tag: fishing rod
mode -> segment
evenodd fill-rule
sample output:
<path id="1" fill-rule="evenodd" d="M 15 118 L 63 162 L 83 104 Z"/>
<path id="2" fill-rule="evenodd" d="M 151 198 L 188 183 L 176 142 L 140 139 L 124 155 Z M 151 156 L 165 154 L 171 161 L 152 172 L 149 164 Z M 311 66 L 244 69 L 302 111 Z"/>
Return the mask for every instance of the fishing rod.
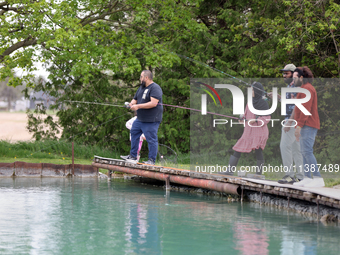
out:
<path id="1" fill-rule="evenodd" d="M 179 54 L 177 53 L 171 52 L 171 53 L 176 55 L 182 58 L 198 64 L 205 67 L 209 68 L 213 70 L 229 77 L 235 79 L 240 82 L 252 87 L 264 93 L 265 95 L 263 96 L 267 99 L 268 99 L 266 95 L 267 95 L 267 93 L 266 91 L 256 87 L 253 87 L 252 84 L 250 84 L 238 78 L 220 70 L 216 68 L 210 66 L 204 63 L 191 58 L 184 55 Z"/>
<path id="2" fill-rule="evenodd" d="M 78 101 L 64 100 L 64 102 L 70 102 L 77 103 L 92 104 L 103 105 L 110 106 L 123 107 L 127 108 L 127 107 L 125 104 L 124 106 L 120 105 L 116 105 L 105 103 L 90 102 L 82 101 Z"/>
<path id="3" fill-rule="evenodd" d="M 185 107 L 172 105 L 160 103 L 157 104 L 171 107 L 184 109 L 193 111 L 202 112 L 202 110 L 201 110 Z M 221 114 L 210 112 L 206 112 L 212 115 L 214 115 L 230 118 L 239 120 L 241 119 L 236 117 L 230 116 L 229 116 Z"/>
<path id="4" fill-rule="evenodd" d="M 197 63 L 205 67 L 207 67 L 214 70 L 215 71 L 234 79 L 238 80 L 240 82 L 245 84 L 249 86 L 251 86 L 252 85 L 238 78 L 224 72 L 216 68 L 210 66 L 206 64 L 204 64 L 204 63 L 191 58 L 184 55 L 179 54 L 177 53 L 171 52 L 171 53 L 176 55 L 182 58 L 189 60 L 189 61 Z"/>
<path id="5" fill-rule="evenodd" d="M 81 103 L 92 104 L 110 106 L 119 107 L 123 107 L 128 109 L 130 108 L 129 103 L 130 102 L 126 102 L 125 101 L 124 106 L 105 103 L 87 102 L 77 101 L 65 100 L 63 101 L 72 102 Z M 158 105 L 169 106 L 167 107 L 179 108 L 194 111 L 198 112 L 202 112 L 202 110 L 186 107 L 179 106 L 173 105 L 168 104 L 158 103 Z M 208 114 L 224 117 L 240 120 L 249 121 L 246 119 L 243 118 L 245 117 L 235 117 L 221 114 L 207 111 Z"/>
<path id="6" fill-rule="evenodd" d="M 77 101 L 65 100 L 63 101 L 78 103 L 92 104 L 101 105 L 109 106 L 118 107 L 130 108 L 128 102 L 125 102 L 124 105 L 117 105 L 105 103 L 88 102 L 84 101 Z M 185 107 L 173 105 L 168 104 L 158 103 L 158 105 L 162 105 L 170 107 L 179 108 L 194 111 L 201 112 L 201 110 Z M 212 115 L 215 115 L 230 118 L 239 120 L 240 118 L 235 117 L 221 114 L 210 112 L 206 112 Z"/>
<path id="7" fill-rule="evenodd" d="M 230 118 L 243 121 L 248 121 L 252 119 L 246 119 L 244 118 L 244 114 L 241 114 L 240 117 L 234 117 L 220 114 L 211 112 L 206 112 L 213 115 L 214 115 Z M 201 110 L 190 108 L 178 106 L 166 104 L 160 103 L 157 104 L 162 105 L 176 108 L 180 108 L 194 111 L 201 112 Z"/>

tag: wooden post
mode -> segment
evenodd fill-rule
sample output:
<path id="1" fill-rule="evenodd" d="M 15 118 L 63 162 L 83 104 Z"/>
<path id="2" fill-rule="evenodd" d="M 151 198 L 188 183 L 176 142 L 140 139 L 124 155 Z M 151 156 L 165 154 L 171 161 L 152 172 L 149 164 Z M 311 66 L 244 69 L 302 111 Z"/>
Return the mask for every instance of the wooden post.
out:
<path id="1" fill-rule="evenodd" d="M 170 182 L 170 177 L 169 175 L 166 179 L 166 190 L 170 190 L 171 189 Z"/>
<path id="2" fill-rule="evenodd" d="M 108 177 L 108 181 L 110 181 L 112 177 L 112 170 L 108 170 L 108 174 L 107 172 Z"/>
<path id="3" fill-rule="evenodd" d="M 74 177 L 74 142 L 72 142 L 72 174 Z"/>
<path id="4" fill-rule="evenodd" d="M 242 192 L 241 193 L 241 204 L 243 202 L 244 192 L 244 187 L 242 184 L 241 189 Z"/>

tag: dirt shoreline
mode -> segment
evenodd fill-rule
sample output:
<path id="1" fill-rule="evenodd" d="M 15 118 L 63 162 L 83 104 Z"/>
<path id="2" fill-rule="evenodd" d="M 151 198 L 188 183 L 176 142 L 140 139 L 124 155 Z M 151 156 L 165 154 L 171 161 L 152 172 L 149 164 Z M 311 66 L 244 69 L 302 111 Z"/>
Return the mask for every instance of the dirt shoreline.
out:
<path id="1" fill-rule="evenodd" d="M 30 134 L 26 128 L 28 119 L 27 118 L 27 114 L 24 112 L 0 112 L 0 140 L 4 140 L 8 142 L 14 143 L 20 141 L 32 141 L 35 139 L 32 139 L 32 134 Z"/>

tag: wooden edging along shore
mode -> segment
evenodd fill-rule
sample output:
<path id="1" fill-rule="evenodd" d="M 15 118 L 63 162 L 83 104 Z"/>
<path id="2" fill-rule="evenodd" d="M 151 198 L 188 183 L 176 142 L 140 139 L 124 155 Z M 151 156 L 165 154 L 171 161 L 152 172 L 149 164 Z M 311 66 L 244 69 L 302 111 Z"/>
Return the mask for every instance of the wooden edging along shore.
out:
<path id="1" fill-rule="evenodd" d="M 297 199 L 314 203 L 317 205 L 323 205 L 334 208 L 340 209 L 340 190 L 329 188 L 305 188 L 286 184 L 282 184 L 272 181 L 244 178 L 219 174 L 211 174 L 195 172 L 187 170 L 140 164 L 129 163 L 123 160 L 119 160 L 95 156 L 92 164 L 94 167 L 108 169 L 109 171 L 109 179 L 112 172 L 116 171 L 135 174 L 141 176 L 165 181 L 169 186 L 169 182 L 184 184 L 190 186 L 208 189 L 227 193 L 240 195 L 242 200 L 243 194 L 246 191 L 252 191 L 261 193 L 274 195 L 287 198 L 289 200 L 290 198 Z"/>
<path id="2" fill-rule="evenodd" d="M 17 161 L 13 163 L 0 163 L 0 177 L 67 177 L 71 176 L 92 177 L 98 177 L 98 169 L 90 165 L 72 164 L 62 165 L 47 163 L 30 163 Z"/>

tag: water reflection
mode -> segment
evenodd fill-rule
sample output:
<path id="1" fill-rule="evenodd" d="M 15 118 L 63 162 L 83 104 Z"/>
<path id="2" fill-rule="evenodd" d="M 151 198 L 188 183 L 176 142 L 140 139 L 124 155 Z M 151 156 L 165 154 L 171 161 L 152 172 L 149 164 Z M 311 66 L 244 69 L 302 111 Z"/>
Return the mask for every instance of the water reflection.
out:
<path id="1" fill-rule="evenodd" d="M 282 237 L 281 248 L 280 250 L 282 255 L 295 254 L 306 254 L 304 253 L 305 249 L 305 245 L 303 243 L 303 239 L 302 235 L 299 239 L 295 237 L 294 233 L 290 231 L 286 228 L 283 228 L 282 231 Z"/>
<path id="2" fill-rule="evenodd" d="M 130 208 L 126 223 L 126 231 L 125 236 L 128 243 L 129 249 L 125 252 L 131 253 L 135 250 L 139 251 L 139 253 L 148 254 L 161 254 L 160 243 L 160 239 L 158 235 L 158 212 L 156 207 L 152 206 L 151 207 L 138 203 Z"/>
<path id="3" fill-rule="evenodd" d="M 268 234 L 264 228 L 258 228 L 255 224 L 247 222 L 246 223 L 237 221 L 235 222 L 234 231 L 235 232 L 234 237 L 236 241 L 236 245 L 235 249 L 241 251 L 241 254 L 249 255 L 260 254 L 264 255 L 268 254 L 268 243 L 269 239 L 267 235 Z"/>
<path id="4" fill-rule="evenodd" d="M 209 254 L 213 253 L 258 254 L 339 254 L 339 244 L 338 240 L 339 228 L 335 226 L 324 226 L 296 213 L 252 203 L 228 203 L 227 199 L 175 192 L 167 193 L 160 188 L 122 181 L 116 181 L 109 183 L 92 179 L 15 178 L 0 179 L 0 254 L 166 254 Z"/>

